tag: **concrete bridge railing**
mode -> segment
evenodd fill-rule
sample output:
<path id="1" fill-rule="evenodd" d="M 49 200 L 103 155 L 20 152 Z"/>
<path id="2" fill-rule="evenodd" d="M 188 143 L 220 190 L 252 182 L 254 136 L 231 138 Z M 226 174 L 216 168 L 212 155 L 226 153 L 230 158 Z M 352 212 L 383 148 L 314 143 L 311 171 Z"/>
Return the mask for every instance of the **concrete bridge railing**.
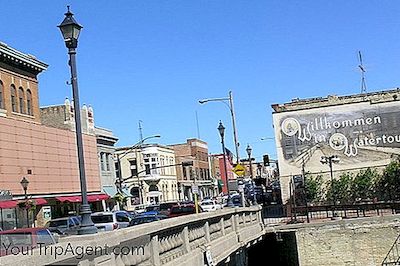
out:
<path id="1" fill-rule="evenodd" d="M 109 232 L 105 232 L 86 236 L 74 236 L 61 239 L 58 244 L 49 246 L 41 246 L 32 250 L 14 250 L 13 255 L 0 257 L 0 265 L 115 265 L 194 265 L 206 265 L 206 258 L 211 258 L 214 264 L 221 262 L 242 247 L 252 244 L 264 234 L 264 228 L 261 213 L 261 207 L 255 206 L 246 208 L 227 208 L 216 212 L 191 215 L 168 219 Z"/>

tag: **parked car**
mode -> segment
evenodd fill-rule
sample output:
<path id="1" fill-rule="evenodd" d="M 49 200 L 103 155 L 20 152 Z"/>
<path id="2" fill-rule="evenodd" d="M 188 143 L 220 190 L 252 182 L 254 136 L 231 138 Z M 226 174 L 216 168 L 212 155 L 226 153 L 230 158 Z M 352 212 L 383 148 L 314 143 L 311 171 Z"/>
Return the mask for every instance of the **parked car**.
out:
<path id="1" fill-rule="evenodd" d="M 208 199 L 201 201 L 199 205 L 203 212 L 204 211 L 208 212 L 211 211 L 215 211 L 219 209 L 222 209 L 222 205 L 217 203 L 217 201 L 215 200 Z"/>
<path id="2" fill-rule="evenodd" d="M 122 211 L 104 212 L 97 212 L 92 214 L 91 217 L 93 222 L 100 232 L 101 231 L 111 231 L 116 229 L 128 227 L 130 220 L 131 220 L 130 215 L 127 211 L 124 211 L 120 210 Z"/>
<path id="3" fill-rule="evenodd" d="M 190 203 L 188 204 L 178 204 L 171 207 L 168 217 L 174 217 L 191 214 L 195 214 L 196 213 L 196 209 L 194 204 Z"/>
<path id="4" fill-rule="evenodd" d="M 168 218 L 168 216 L 160 214 L 155 214 L 157 215 L 139 215 L 134 218 L 130 221 L 129 226 L 140 225 L 138 224 L 148 223 L 150 222 L 162 220 Z"/>
<path id="5" fill-rule="evenodd" d="M 49 229 L 50 232 L 59 234 L 61 236 L 72 235 L 76 235 L 80 226 L 80 220 L 77 216 L 73 216 L 71 217 L 66 217 L 53 219 L 47 222 L 45 226 L 45 227 Z"/>
<path id="6" fill-rule="evenodd" d="M 12 254 L 16 255 L 15 254 L 16 251 L 23 251 L 25 255 L 27 251 L 39 247 L 50 245 L 57 243 L 57 240 L 51 232 L 46 228 L 18 228 L 20 229 L 6 230 L 0 232 L 0 257 Z"/>
<path id="7" fill-rule="evenodd" d="M 172 207 L 173 206 L 179 203 L 175 201 L 176 202 L 166 202 L 160 203 L 159 208 L 159 213 L 165 215 L 167 215 L 168 216 Z"/>
<path id="8" fill-rule="evenodd" d="M 239 195 L 234 195 L 236 196 L 232 196 L 231 199 L 232 203 L 234 207 L 241 207 L 243 206 L 242 197 Z"/>

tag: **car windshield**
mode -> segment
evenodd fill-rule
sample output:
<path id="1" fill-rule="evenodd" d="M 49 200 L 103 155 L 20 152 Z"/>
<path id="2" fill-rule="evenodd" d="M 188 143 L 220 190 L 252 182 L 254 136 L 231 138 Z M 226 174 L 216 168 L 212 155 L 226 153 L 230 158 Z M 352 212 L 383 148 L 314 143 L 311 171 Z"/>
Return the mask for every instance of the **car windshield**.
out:
<path id="1" fill-rule="evenodd" d="M 203 202 L 201 203 L 202 207 L 204 205 L 213 205 L 213 202 L 209 201 L 211 202 Z"/>
<path id="2" fill-rule="evenodd" d="M 109 214 L 105 215 L 95 215 L 91 216 L 93 223 L 97 224 L 100 223 L 108 223 L 113 222 L 113 218 L 112 214 Z"/>
<path id="3" fill-rule="evenodd" d="M 46 227 L 67 227 L 67 221 L 66 219 L 64 220 L 54 220 L 47 222 Z"/>

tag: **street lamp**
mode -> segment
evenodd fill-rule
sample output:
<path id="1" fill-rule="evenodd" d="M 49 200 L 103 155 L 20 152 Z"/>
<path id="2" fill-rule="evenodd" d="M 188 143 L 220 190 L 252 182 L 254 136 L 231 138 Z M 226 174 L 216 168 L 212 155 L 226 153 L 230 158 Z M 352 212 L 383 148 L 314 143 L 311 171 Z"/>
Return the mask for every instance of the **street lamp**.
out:
<path id="1" fill-rule="evenodd" d="M 220 98 L 214 98 L 199 100 L 199 103 L 202 104 L 213 101 L 220 101 L 226 104 L 226 101 L 229 101 L 229 105 L 227 104 L 228 107 L 230 111 L 232 122 L 233 132 L 235 148 L 236 153 L 237 163 L 239 164 L 240 159 L 239 156 L 239 144 L 237 136 L 236 122 L 235 117 L 233 101 L 232 91 L 229 91 L 229 95 L 228 97 Z"/>
<path id="2" fill-rule="evenodd" d="M 246 151 L 248 155 L 249 164 L 250 170 L 250 175 L 251 179 L 253 179 L 253 175 L 252 166 L 251 157 L 252 149 L 250 145 L 248 143 L 246 150 Z"/>
<path id="3" fill-rule="evenodd" d="M 79 98 L 77 78 L 76 61 L 76 50 L 78 42 L 79 33 L 82 28 L 75 20 L 73 17 L 73 13 L 71 13 L 68 5 L 66 14 L 65 12 L 65 17 L 61 24 L 58 26 L 63 36 L 68 52 L 70 58 L 69 62 L 71 73 L 71 81 L 73 94 L 75 117 L 75 129 L 76 135 L 80 182 L 82 198 L 82 203 L 80 207 L 80 212 L 82 219 L 81 225 L 78 231 L 78 234 L 92 234 L 97 233 L 97 229 L 94 225 L 91 219 L 91 211 L 89 203 L 88 205 L 87 192 L 87 186 L 86 182 L 84 158 L 82 135 L 81 122 Z"/>
<path id="4" fill-rule="evenodd" d="M 30 227 L 29 222 L 29 211 L 27 205 L 27 199 L 28 199 L 27 195 L 27 191 L 29 183 L 29 181 L 25 178 L 27 177 L 23 177 L 21 181 L 20 182 L 21 185 L 24 191 L 25 205 L 26 215 L 27 227 Z"/>
<path id="5" fill-rule="evenodd" d="M 333 191 L 334 186 L 333 181 L 333 163 L 338 163 L 340 160 L 337 155 L 333 155 L 329 156 L 322 156 L 320 162 L 323 164 L 328 164 L 328 165 L 330 169 L 331 185 L 331 189 L 333 196 L 334 205 L 332 213 L 333 217 L 332 218 L 333 220 L 336 216 L 336 212 L 335 214 L 336 208 L 336 193 L 337 192 Z"/>
<path id="6" fill-rule="evenodd" d="M 224 136 L 225 128 L 220 120 L 219 124 L 218 129 L 221 139 L 222 148 L 223 158 L 224 167 L 225 177 L 227 188 L 228 195 L 227 206 L 229 207 L 233 206 L 233 205 L 230 194 L 229 183 L 227 169 L 226 161 L 225 150 Z"/>
<path id="7" fill-rule="evenodd" d="M 117 154 L 118 174 L 118 178 L 117 182 L 116 182 L 119 193 L 122 193 L 122 185 L 123 181 L 122 176 L 122 172 L 120 159 L 127 155 L 129 152 L 133 150 L 142 146 L 146 140 L 154 138 L 159 138 L 162 136 L 158 135 L 153 135 L 145 138 L 142 138 L 142 135 L 140 141 L 132 146 L 121 155 Z M 140 184 L 139 176 L 137 176 L 139 189 L 139 203 L 143 202 L 142 201 L 141 185 Z"/>

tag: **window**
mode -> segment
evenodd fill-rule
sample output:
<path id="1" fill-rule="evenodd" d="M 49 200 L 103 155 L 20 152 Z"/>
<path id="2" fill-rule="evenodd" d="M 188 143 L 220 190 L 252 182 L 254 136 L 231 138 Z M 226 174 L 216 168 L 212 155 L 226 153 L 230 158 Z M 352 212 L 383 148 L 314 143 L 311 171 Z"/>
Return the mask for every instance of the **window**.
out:
<path id="1" fill-rule="evenodd" d="M 3 84 L 0 80 L 0 109 L 4 109 L 5 108 L 4 105 L 4 91 Z"/>
<path id="2" fill-rule="evenodd" d="M 25 108 L 25 100 L 24 91 L 22 87 L 20 87 L 18 91 L 19 105 L 19 112 L 23 114 L 26 113 Z"/>
<path id="3" fill-rule="evenodd" d="M 129 222 L 130 220 L 127 214 L 120 212 L 122 213 L 116 213 L 116 218 L 117 222 Z"/>
<path id="4" fill-rule="evenodd" d="M 13 112 L 17 112 L 17 100 L 16 89 L 14 85 L 11 85 L 11 89 L 10 87 L 11 93 L 11 100 L 12 110 Z"/>
<path id="5" fill-rule="evenodd" d="M 137 168 L 137 159 L 131 159 L 130 161 L 129 159 L 131 174 L 131 176 L 137 176 L 138 173 Z"/>
<path id="6" fill-rule="evenodd" d="M 100 154 L 100 159 L 101 171 L 105 171 L 105 166 L 104 163 L 105 165 L 104 158 L 104 154 L 102 151 Z"/>
<path id="7" fill-rule="evenodd" d="M 28 88 L 27 93 L 27 114 L 29 115 L 33 115 L 32 100 L 32 94 L 30 90 Z"/>

